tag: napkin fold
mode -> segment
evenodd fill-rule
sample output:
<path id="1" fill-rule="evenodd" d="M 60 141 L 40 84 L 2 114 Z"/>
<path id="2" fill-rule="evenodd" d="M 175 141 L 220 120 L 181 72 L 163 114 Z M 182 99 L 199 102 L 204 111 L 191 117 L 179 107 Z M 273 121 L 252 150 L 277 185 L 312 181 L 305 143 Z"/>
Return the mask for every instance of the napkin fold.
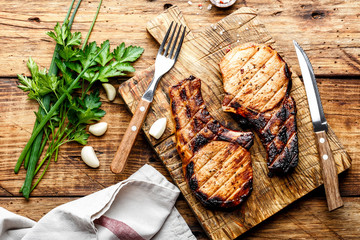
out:
<path id="1" fill-rule="evenodd" d="M 0 207 L 0 240 L 17 240 L 21 239 L 25 240 L 72 239 L 88 239 L 115 240 L 119 239 L 134 240 L 153 239 L 157 240 L 166 239 L 172 239 L 191 240 L 196 239 L 186 223 L 174 206 L 177 198 L 179 194 L 179 190 L 154 168 L 149 165 L 145 165 L 126 180 L 90 195 L 62 205 L 57 207 L 49 212 L 42 218 L 37 223 L 27 218 L 14 214 Z"/>

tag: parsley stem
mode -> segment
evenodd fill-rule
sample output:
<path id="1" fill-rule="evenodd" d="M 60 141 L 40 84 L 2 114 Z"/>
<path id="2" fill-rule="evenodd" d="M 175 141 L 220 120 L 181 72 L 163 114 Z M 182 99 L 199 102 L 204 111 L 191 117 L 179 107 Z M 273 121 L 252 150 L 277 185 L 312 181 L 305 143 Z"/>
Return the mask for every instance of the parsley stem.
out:
<path id="1" fill-rule="evenodd" d="M 55 59 L 58 58 L 58 52 L 60 49 L 60 45 L 56 44 L 51 64 L 50 63 L 49 74 L 57 75 L 58 69 L 55 62 Z M 39 102 L 39 109 L 38 113 L 40 113 L 42 108 L 43 109 L 49 109 L 50 105 L 50 96 L 46 94 Z M 76 7 L 75 8 L 71 18 L 71 23 L 69 23 L 69 27 L 71 30 L 71 27 L 72 23 L 77 11 L 80 4 L 81 0 L 80 0 Z M 69 8 L 66 16 L 64 20 L 64 24 L 66 21 L 69 17 L 74 4 L 75 0 L 72 0 L 72 2 Z M 32 151 L 29 151 L 25 160 L 24 166 L 26 170 L 27 169 L 28 163 L 30 160 L 30 152 Z M 19 165 L 18 162 L 14 170 L 16 174 L 17 173 L 21 166 L 21 162 Z M 36 120 L 34 126 L 33 133 L 36 128 L 38 123 L 38 120 Z M 40 146 L 32 146 L 31 149 L 33 148 L 37 148 Z M 37 138 L 42 138 L 42 134 Z M 44 104 L 44 102 L 48 103 L 49 104 Z M 43 151 L 40 151 L 40 155 L 41 153 Z"/>
<path id="2" fill-rule="evenodd" d="M 100 0 L 97 10 L 97 11 L 94 18 L 93 19 L 92 23 L 86 37 L 84 41 L 81 49 L 84 50 L 85 47 L 87 43 L 91 33 L 96 21 L 98 15 L 101 7 L 102 1 L 103 0 Z"/>
<path id="3" fill-rule="evenodd" d="M 18 164 L 20 161 L 20 165 L 22 164 L 21 163 L 24 159 L 31 146 L 35 139 L 50 119 L 54 113 L 59 107 L 67 97 L 67 93 L 70 93 L 77 84 L 80 79 L 82 76 L 100 54 L 103 51 L 109 47 L 109 43 L 107 41 L 100 50 L 92 59 L 90 62 L 77 77 L 71 84 L 66 91 L 60 97 L 57 101 L 51 108 L 47 115 L 42 119 L 38 126 L 33 133 L 18 159 Z"/>
<path id="4" fill-rule="evenodd" d="M 82 1 L 83 0 L 79 0 L 79 1 L 76 6 L 74 10 L 74 12 L 71 17 L 68 25 L 69 29 L 71 29 L 72 24 L 77 11 Z M 73 4 L 75 0 L 73 0 L 72 4 Z M 68 14 L 67 17 L 66 19 L 68 19 Z"/>
<path id="5" fill-rule="evenodd" d="M 52 159 L 49 158 L 46 166 L 38 180 L 36 182 L 31 189 L 30 191 L 31 193 L 34 189 L 36 187 L 43 177 L 50 163 L 50 160 Z"/>

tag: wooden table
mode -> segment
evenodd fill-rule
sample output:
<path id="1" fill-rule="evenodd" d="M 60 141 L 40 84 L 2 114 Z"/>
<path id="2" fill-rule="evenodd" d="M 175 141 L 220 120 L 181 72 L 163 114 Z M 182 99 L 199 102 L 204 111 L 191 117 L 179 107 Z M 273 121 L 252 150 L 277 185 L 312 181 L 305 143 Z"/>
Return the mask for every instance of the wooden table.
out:
<path id="1" fill-rule="evenodd" d="M 360 154 L 359 146 L 360 140 L 360 2 L 355 0 L 347 1 L 319 0 L 315 1 L 265 0 L 248 0 L 239 1 L 231 8 L 225 10 L 213 8 L 208 10 L 209 1 L 201 0 L 193 0 L 191 5 L 186 1 L 144 0 L 131 1 L 117 0 L 109 0 L 104 2 L 92 35 L 90 39 L 100 42 L 107 39 L 114 45 L 122 43 L 144 46 L 145 52 L 135 66 L 137 70 L 144 70 L 154 62 L 158 45 L 145 30 L 146 23 L 172 4 L 177 4 L 182 11 L 192 29 L 196 30 L 216 22 L 242 6 L 254 7 L 258 12 L 259 17 L 284 53 L 285 57 L 296 73 L 300 75 L 292 40 L 296 39 L 303 47 L 308 54 L 315 70 L 327 120 L 353 160 L 351 169 L 340 176 L 340 186 L 345 206 L 333 212 L 328 212 L 323 187 L 314 191 L 243 235 L 243 239 L 262 239 L 266 238 L 281 239 L 358 239 L 360 232 Z M 109 169 L 112 158 L 129 122 L 131 116 L 119 96 L 114 102 L 108 102 L 102 89 L 101 94 L 104 109 L 107 113 L 103 120 L 109 123 L 108 132 L 101 138 L 90 136 L 89 144 L 95 148 L 101 164 L 100 169 L 90 169 L 80 159 L 81 146 L 77 144 L 69 144 L 62 147 L 59 162 L 51 164 L 45 177 L 33 193 L 30 201 L 24 200 L 18 192 L 24 180 L 24 170 L 17 175 L 12 172 L 17 158 L 29 137 L 35 117 L 33 113 L 37 108 L 37 104 L 26 100 L 27 96 L 16 87 L 17 83 L 16 74 L 29 74 L 25 64 L 30 55 L 43 67 L 49 67 L 54 46 L 54 42 L 44 33 L 51 30 L 57 21 L 61 22 L 71 1 L 10 1 L 0 0 L 0 92 L 0 122 L 3 126 L 0 130 L 0 206 L 19 214 L 38 220 L 51 209 L 59 205 L 107 187 L 125 179 L 146 163 L 152 165 L 170 180 L 169 175 L 160 161 L 142 136 L 138 137 L 124 173 L 119 175 L 112 174 Z M 96 9 L 98 1 L 83 1 L 72 29 L 86 33 Z M 175 204 L 198 239 L 208 239 L 181 195 Z M 110 81 L 117 86 L 129 78 L 120 78 Z M 199 8 L 200 2 L 204 8 Z"/>

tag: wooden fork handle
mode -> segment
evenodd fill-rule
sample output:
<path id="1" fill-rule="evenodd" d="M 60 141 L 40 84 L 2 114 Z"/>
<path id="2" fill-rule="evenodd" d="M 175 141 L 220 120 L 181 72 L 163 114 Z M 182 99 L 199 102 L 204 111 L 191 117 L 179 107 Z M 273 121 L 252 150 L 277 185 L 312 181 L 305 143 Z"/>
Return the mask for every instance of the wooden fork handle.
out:
<path id="1" fill-rule="evenodd" d="M 125 132 L 125 133 L 115 155 L 110 168 L 113 173 L 121 173 L 124 168 L 136 138 L 140 130 L 150 107 L 151 102 L 141 99 L 138 104 L 128 127 Z"/>
<path id="2" fill-rule="evenodd" d="M 328 207 L 329 211 L 331 211 L 343 206 L 343 202 L 340 195 L 339 188 L 338 177 L 337 173 L 336 166 L 330 146 L 328 140 L 327 136 L 325 131 L 315 132 L 316 136 L 317 142 L 320 159 L 325 190 Z"/>

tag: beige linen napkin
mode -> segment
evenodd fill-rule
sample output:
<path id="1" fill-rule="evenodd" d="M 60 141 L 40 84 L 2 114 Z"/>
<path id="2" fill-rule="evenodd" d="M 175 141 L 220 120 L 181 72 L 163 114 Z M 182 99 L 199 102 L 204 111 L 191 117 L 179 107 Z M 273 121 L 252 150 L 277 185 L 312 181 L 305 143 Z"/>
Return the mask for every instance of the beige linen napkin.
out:
<path id="1" fill-rule="evenodd" d="M 73 240 L 78 239 L 90 239 L 113 240 L 122 239 L 126 240 L 159 239 L 182 239 L 186 240 L 191 239 L 196 239 L 174 205 L 179 194 L 179 190 L 155 169 L 149 165 L 145 165 L 128 179 L 100 191 L 79 199 L 60 206 L 52 210 L 41 219 L 37 223 L 31 220 L 12 213 L 0 207 L 0 240 L 16 240 L 20 239 L 27 240 L 69 239 Z"/>

